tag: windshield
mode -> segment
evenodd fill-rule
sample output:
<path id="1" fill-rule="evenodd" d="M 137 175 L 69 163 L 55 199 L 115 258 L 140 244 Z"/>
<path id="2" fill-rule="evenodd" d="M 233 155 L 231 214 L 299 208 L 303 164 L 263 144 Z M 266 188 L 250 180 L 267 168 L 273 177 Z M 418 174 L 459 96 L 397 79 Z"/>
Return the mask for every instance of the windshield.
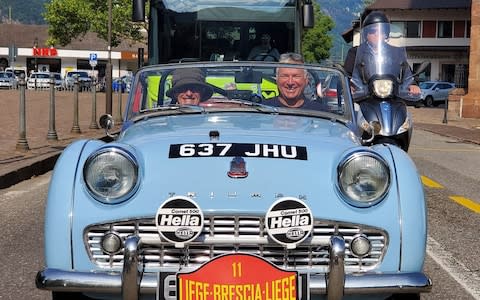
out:
<path id="1" fill-rule="evenodd" d="M 298 1 L 286 0 L 267 0 L 253 1 L 249 0 L 229 1 L 186 0 L 186 1 L 168 0 L 164 1 L 151 1 L 151 10 L 149 24 L 149 64 L 185 61 L 224 61 L 257 60 L 278 61 L 277 52 L 299 51 L 301 34 L 299 28 L 300 18 Z M 269 45 L 262 44 L 262 37 L 265 33 L 269 35 Z M 264 58 L 252 56 L 258 52 L 265 53 Z"/>
<path id="2" fill-rule="evenodd" d="M 420 88 L 423 89 L 430 89 L 433 85 L 433 83 L 427 82 L 421 82 L 419 85 Z"/>
<path id="3" fill-rule="evenodd" d="M 296 64 L 281 64 L 244 62 L 230 63 L 186 63 L 147 67 L 139 70 L 134 78 L 127 111 L 127 119 L 132 119 L 149 113 L 171 114 L 194 113 L 208 113 L 228 111 L 253 112 L 284 114 L 301 114 L 334 118 L 349 119 L 351 114 L 350 96 L 345 93 L 349 89 L 344 88 L 346 81 L 342 73 L 333 68 L 307 66 Z M 335 89 L 324 87 L 322 82 L 328 77 L 334 77 L 336 84 Z"/>

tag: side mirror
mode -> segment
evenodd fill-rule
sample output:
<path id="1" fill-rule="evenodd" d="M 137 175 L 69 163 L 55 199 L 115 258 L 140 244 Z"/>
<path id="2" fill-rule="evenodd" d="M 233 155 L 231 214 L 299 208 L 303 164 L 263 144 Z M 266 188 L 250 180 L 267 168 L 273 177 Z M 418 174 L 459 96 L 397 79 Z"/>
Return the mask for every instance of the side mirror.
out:
<path id="1" fill-rule="evenodd" d="M 310 2 L 312 1 L 305 1 L 304 5 L 303 6 L 303 27 L 306 28 L 313 28 L 314 26 L 314 8 L 312 3 Z"/>
<path id="2" fill-rule="evenodd" d="M 133 0 L 132 3 L 132 21 L 135 22 L 144 22 L 145 20 L 145 0 Z"/>
<path id="3" fill-rule="evenodd" d="M 116 136 L 114 134 L 113 136 L 110 132 L 110 131 L 114 126 L 114 120 L 112 116 L 108 114 L 107 114 L 100 116 L 99 123 L 101 128 L 105 129 L 105 132 L 107 136 L 112 138 Z"/>

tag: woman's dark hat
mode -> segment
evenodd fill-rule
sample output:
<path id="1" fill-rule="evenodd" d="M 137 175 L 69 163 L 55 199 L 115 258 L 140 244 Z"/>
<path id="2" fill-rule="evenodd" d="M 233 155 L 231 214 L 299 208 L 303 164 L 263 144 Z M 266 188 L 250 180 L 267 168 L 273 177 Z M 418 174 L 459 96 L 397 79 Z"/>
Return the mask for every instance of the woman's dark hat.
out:
<path id="1" fill-rule="evenodd" d="M 194 68 L 189 68 L 187 69 L 178 69 L 172 72 L 173 79 L 172 84 L 172 88 L 167 92 L 167 96 L 169 96 L 175 103 L 176 99 L 176 95 L 187 90 L 196 91 L 200 93 L 200 101 L 205 101 L 209 99 L 212 95 L 213 91 L 212 87 L 205 83 L 205 75 L 200 69 Z"/>

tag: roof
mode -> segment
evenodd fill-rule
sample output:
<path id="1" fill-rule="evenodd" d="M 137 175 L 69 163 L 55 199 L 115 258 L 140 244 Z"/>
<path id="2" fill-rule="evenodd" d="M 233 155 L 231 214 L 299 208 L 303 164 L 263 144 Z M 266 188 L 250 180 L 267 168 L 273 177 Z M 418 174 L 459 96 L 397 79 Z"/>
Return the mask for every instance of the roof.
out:
<path id="1" fill-rule="evenodd" d="M 36 37 L 38 40 L 38 47 L 45 47 L 48 37 L 48 25 L 37 25 L 15 24 L 10 24 L 0 23 L 0 46 L 7 47 L 13 44 L 21 48 L 32 48 Z M 107 50 L 107 41 L 104 40 L 98 37 L 96 33 L 88 32 L 85 36 L 73 40 L 70 44 L 63 46 L 55 45 L 56 48 L 70 50 Z M 118 47 L 112 47 L 112 50 L 117 51 L 136 51 L 140 47 L 146 48 L 146 45 L 142 43 L 136 43 L 123 41 Z"/>
<path id="2" fill-rule="evenodd" d="M 471 0 L 423 0 L 419 1 L 405 0 L 378 0 L 366 8 L 366 10 L 387 9 L 450 9 L 461 8 L 463 9 L 471 7 Z"/>

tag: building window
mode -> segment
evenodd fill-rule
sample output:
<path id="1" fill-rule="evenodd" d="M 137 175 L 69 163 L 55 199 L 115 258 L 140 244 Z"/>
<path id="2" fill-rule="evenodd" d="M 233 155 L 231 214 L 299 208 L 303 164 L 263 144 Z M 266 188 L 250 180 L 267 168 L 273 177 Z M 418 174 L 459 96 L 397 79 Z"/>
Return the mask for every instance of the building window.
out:
<path id="1" fill-rule="evenodd" d="M 409 38 L 419 38 L 420 36 L 420 21 L 407 21 L 406 24 L 406 37 Z"/>
<path id="2" fill-rule="evenodd" d="M 468 22 L 467 20 L 466 29 L 466 37 L 469 38 L 470 38 L 471 23 L 470 19 Z"/>
<path id="3" fill-rule="evenodd" d="M 436 22 L 434 21 L 423 21 L 423 26 L 422 37 L 425 38 L 432 38 L 436 37 Z"/>
<path id="4" fill-rule="evenodd" d="M 454 21 L 454 38 L 461 38 L 465 37 L 465 21 Z"/>
<path id="5" fill-rule="evenodd" d="M 438 21 L 438 38 L 452 38 L 453 21 Z"/>
<path id="6" fill-rule="evenodd" d="M 397 21 L 393 21 L 391 22 L 390 31 L 390 37 L 395 38 L 403 37 L 405 32 L 405 23 L 403 22 Z"/>

